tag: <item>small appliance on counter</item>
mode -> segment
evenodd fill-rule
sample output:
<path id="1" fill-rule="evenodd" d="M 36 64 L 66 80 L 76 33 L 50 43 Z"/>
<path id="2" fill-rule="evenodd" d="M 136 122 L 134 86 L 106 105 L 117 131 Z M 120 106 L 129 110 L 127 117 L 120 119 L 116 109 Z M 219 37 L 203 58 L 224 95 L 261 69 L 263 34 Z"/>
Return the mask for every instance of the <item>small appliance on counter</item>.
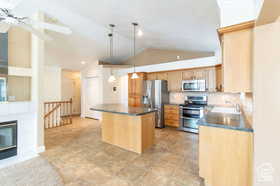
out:
<path id="1" fill-rule="evenodd" d="M 202 79 L 200 80 L 186 80 L 182 81 L 182 91 L 202 92 L 206 91 L 206 80 Z"/>
<path id="2" fill-rule="evenodd" d="M 143 103 L 144 107 L 155 108 L 157 109 L 156 120 L 156 127 L 159 128 L 163 128 L 164 126 L 164 104 L 167 104 L 169 101 L 169 95 L 168 91 L 167 82 L 166 80 L 147 80 L 145 81 L 144 82 L 144 90 Z"/>
<path id="3" fill-rule="evenodd" d="M 208 97 L 206 96 L 187 96 L 187 98 L 185 101 L 185 103 L 180 105 L 180 125 L 179 130 L 188 131 L 186 132 L 198 133 L 198 126 L 197 124 L 198 120 L 204 116 L 204 109 L 206 105 L 207 107 Z"/>

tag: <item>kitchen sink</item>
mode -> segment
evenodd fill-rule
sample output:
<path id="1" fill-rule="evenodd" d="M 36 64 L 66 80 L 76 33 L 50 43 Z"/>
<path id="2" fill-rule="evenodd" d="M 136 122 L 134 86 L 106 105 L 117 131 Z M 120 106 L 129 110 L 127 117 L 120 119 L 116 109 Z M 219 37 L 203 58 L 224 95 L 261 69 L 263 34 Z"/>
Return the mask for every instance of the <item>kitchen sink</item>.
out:
<path id="1" fill-rule="evenodd" d="M 210 111 L 213 112 L 219 113 L 234 114 L 238 114 L 239 116 L 240 112 L 237 111 L 235 107 L 215 107 Z"/>

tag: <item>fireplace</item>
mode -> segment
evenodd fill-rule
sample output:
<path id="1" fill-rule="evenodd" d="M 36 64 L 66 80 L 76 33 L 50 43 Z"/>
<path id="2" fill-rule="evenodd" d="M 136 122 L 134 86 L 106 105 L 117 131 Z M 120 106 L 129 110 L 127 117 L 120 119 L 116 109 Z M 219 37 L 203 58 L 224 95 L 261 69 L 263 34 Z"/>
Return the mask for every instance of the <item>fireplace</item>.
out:
<path id="1" fill-rule="evenodd" d="M 0 160 L 3 159 L 18 155 L 17 154 L 17 121 L 11 121 L 7 122 L 4 122 L 0 123 Z"/>

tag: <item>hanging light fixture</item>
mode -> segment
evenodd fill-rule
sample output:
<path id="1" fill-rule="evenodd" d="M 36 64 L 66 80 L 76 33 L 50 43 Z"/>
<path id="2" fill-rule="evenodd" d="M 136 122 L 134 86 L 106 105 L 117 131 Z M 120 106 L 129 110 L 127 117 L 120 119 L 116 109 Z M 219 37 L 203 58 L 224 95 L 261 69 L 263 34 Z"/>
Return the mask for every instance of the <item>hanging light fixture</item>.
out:
<path id="1" fill-rule="evenodd" d="M 111 28 L 111 33 L 108 34 L 110 41 L 110 58 L 112 61 L 113 57 L 113 33 L 115 25 L 111 24 L 109 25 Z M 111 83 L 116 81 L 115 75 L 114 77 L 111 67 L 110 69 L 110 76 L 108 80 L 108 82 L 109 82 Z"/>
<path id="2" fill-rule="evenodd" d="M 134 50 L 133 55 L 134 53 L 134 57 L 135 59 L 136 51 L 136 28 L 138 25 L 138 23 L 132 23 L 134 30 L 134 37 L 133 35 L 134 39 L 133 37 L 134 45 Z M 139 78 L 139 77 L 136 72 L 135 67 L 135 63 L 133 66 L 133 75 L 132 73 L 131 79 L 135 79 Z"/>

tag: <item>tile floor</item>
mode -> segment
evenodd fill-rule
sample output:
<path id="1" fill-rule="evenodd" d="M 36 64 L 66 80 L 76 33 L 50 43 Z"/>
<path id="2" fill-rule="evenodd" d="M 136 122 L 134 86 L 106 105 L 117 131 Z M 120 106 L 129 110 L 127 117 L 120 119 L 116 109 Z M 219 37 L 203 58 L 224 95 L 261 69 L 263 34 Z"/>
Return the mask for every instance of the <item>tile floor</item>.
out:
<path id="1" fill-rule="evenodd" d="M 92 186 L 97 185 L 120 186 L 201 186 L 201 181 L 198 175 L 198 137 L 197 135 L 174 130 L 170 128 L 160 129 L 156 129 L 156 144 L 150 149 L 141 155 L 121 149 L 112 145 L 101 142 L 101 129 L 98 120 L 74 118 L 73 123 L 74 124 L 46 130 L 45 141 L 47 150 L 42 154 L 57 170 L 62 177 L 66 186 Z"/>

